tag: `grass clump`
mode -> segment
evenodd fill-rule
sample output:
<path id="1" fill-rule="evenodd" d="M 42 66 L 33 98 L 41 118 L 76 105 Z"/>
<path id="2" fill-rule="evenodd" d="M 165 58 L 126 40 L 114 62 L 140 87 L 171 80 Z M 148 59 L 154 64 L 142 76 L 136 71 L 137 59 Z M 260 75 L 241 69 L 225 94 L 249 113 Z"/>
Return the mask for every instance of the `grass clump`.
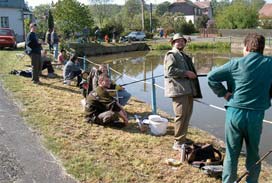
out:
<path id="1" fill-rule="evenodd" d="M 169 158 L 179 159 L 179 152 L 173 151 L 172 148 L 174 128 L 172 123 L 169 124 L 166 135 L 158 137 L 153 136 L 149 133 L 140 133 L 136 121 L 132 118 L 134 114 L 145 116 L 151 113 L 151 107 L 142 102 L 133 98 L 125 108 L 130 117 L 129 126 L 121 130 L 94 125 L 87 124 L 84 120 L 83 110 L 80 101 L 82 98 L 78 89 L 73 82 L 71 86 L 66 86 L 62 84 L 62 70 L 56 70 L 58 77 L 53 79 L 45 77 L 41 78 L 42 85 L 33 85 L 30 79 L 14 75 L 7 74 L 14 69 L 24 69 L 31 63 L 27 57 L 19 61 L 14 55 L 23 51 L 10 51 L 6 50 L 0 52 L 0 56 L 2 59 L 0 63 L 0 76 L 1 82 L 6 90 L 19 106 L 21 110 L 22 115 L 33 130 L 40 134 L 46 147 L 61 161 L 68 173 L 72 175 L 81 182 L 87 183 L 100 182 L 107 183 L 114 182 L 118 183 L 135 182 L 149 182 L 164 183 L 181 182 L 212 183 L 221 182 L 221 180 L 209 177 L 199 170 L 186 164 L 181 165 L 180 167 L 174 168 L 166 164 L 165 160 Z M 189 128 L 188 138 L 196 142 L 212 143 L 218 147 L 218 140 L 207 133 L 194 128 Z M 266 165 L 261 174 L 260 182 L 266 182 L 272 179 L 271 168 Z M 161 115 L 172 121 L 171 117 L 160 111 Z M 241 172 L 245 169 L 241 165 L 238 170 Z"/>

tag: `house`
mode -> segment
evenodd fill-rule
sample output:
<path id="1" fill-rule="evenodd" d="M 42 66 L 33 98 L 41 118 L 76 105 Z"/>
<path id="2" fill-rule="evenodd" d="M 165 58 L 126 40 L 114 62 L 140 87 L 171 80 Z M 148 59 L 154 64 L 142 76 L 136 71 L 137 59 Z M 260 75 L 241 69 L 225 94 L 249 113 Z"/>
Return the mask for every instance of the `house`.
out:
<path id="1" fill-rule="evenodd" d="M 268 4 L 264 4 L 264 5 L 259 11 L 259 25 L 263 28 L 267 29 L 271 29 L 272 27 L 272 3 L 266 3 Z"/>
<path id="2" fill-rule="evenodd" d="M 0 27 L 8 27 L 13 29 L 14 30 L 16 34 L 17 42 L 21 42 L 24 41 L 25 36 L 24 21 L 24 16 L 28 14 L 31 14 L 27 7 L 26 6 L 24 0 L 0 0 Z"/>
<path id="3" fill-rule="evenodd" d="M 188 22 L 191 20 L 194 25 L 195 22 L 198 18 L 199 17 L 203 15 L 207 15 L 211 20 L 212 16 L 212 10 L 210 5 L 210 1 L 207 0 L 203 1 L 199 1 L 193 2 L 189 0 L 177 0 L 168 7 L 168 11 L 172 13 L 182 13 L 184 16 L 186 21 Z"/>
<path id="4" fill-rule="evenodd" d="M 214 18 L 213 17 L 212 13 L 212 9 L 211 4 L 209 0 L 199 1 L 198 0 L 193 3 L 200 8 L 202 12 L 202 15 L 207 15 L 209 18 L 210 19 Z"/>
<path id="5" fill-rule="evenodd" d="M 259 11 L 259 18 L 271 18 L 272 20 L 272 3 L 266 3 L 268 4 L 264 4 L 264 5 Z"/>

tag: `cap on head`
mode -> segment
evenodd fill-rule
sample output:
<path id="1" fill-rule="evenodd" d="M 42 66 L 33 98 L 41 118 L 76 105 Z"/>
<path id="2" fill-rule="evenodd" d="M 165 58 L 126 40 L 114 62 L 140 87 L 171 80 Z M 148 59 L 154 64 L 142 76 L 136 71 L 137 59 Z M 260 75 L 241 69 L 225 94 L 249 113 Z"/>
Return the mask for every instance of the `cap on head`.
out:
<path id="1" fill-rule="evenodd" d="M 186 44 L 187 40 L 187 39 L 183 37 L 184 36 L 179 33 L 175 33 L 177 34 L 174 34 L 173 38 L 171 40 L 171 44 L 173 44 L 175 40 L 182 39 L 185 41 Z"/>

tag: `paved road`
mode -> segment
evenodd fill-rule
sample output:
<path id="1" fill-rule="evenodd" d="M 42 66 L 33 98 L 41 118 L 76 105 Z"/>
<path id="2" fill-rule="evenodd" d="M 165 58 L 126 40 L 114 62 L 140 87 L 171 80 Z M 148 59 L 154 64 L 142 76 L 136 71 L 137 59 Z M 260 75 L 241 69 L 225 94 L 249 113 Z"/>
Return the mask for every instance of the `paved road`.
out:
<path id="1" fill-rule="evenodd" d="M 0 183 L 16 182 L 21 183 L 76 183 L 77 181 L 67 174 L 54 157 L 40 144 L 38 136 L 26 126 L 24 120 L 20 117 L 18 109 L 7 96 L 2 87 L 0 82 Z"/>

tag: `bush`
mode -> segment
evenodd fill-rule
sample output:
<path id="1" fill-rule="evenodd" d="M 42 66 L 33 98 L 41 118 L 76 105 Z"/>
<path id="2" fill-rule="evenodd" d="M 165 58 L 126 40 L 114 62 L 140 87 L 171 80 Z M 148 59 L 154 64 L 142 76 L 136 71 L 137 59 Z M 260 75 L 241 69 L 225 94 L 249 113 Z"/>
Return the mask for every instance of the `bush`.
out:
<path id="1" fill-rule="evenodd" d="M 154 33 L 146 32 L 145 35 L 146 33 L 146 38 L 149 39 L 153 39 Z"/>
<path id="2" fill-rule="evenodd" d="M 194 50 L 197 49 L 229 49 L 230 47 L 230 43 L 224 42 L 199 42 L 197 43 L 191 43 L 187 45 L 187 48 L 190 49 Z"/>

